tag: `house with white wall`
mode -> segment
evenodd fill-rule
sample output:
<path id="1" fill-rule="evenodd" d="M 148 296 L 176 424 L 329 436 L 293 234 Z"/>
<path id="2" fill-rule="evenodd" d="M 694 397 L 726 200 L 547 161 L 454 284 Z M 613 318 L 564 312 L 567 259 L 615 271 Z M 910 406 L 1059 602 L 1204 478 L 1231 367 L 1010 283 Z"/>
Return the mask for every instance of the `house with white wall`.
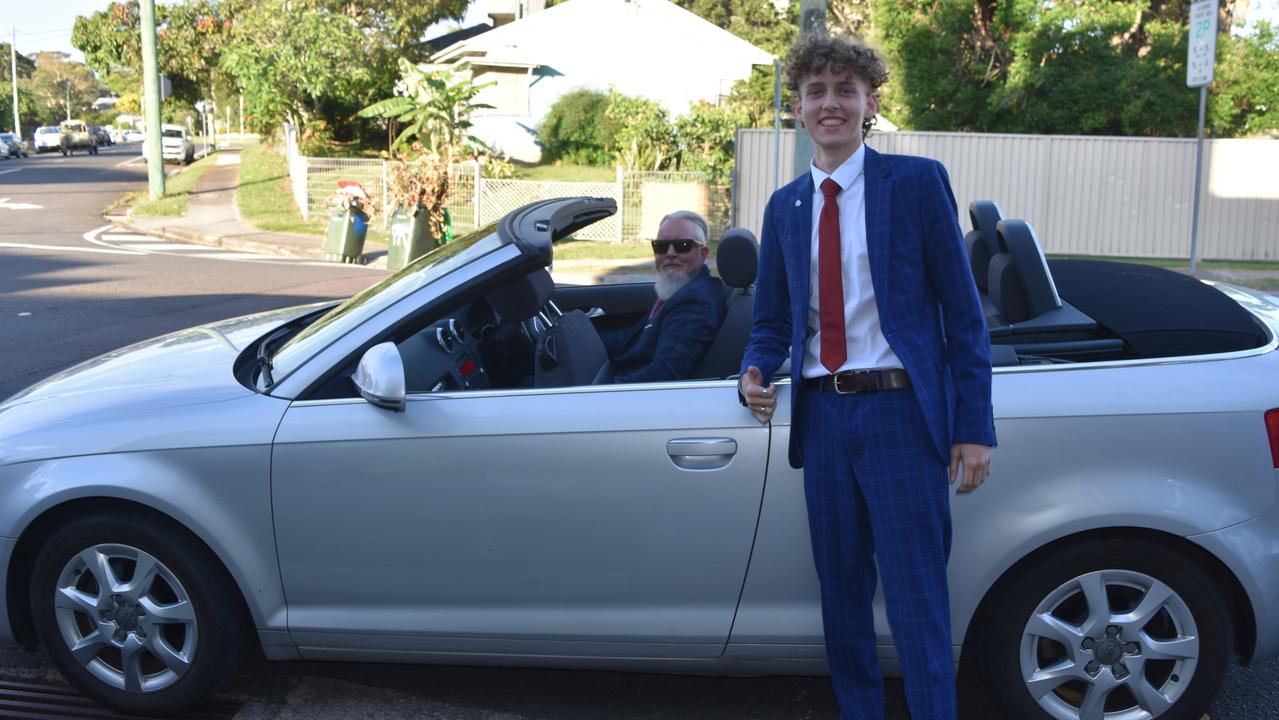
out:
<path id="1" fill-rule="evenodd" d="M 478 84 L 493 83 L 476 100 L 494 106 L 472 116 L 474 134 L 514 159 L 534 163 L 541 157 L 535 129 L 558 98 L 576 87 L 607 91 L 610 86 L 625 94 L 645 97 L 659 102 L 672 117 L 687 113 L 691 104 L 698 101 L 718 103 L 725 99 L 736 81 L 748 78 L 753 65 L 772 65 L 772 55 L 666 0 L 570 0 L 543 10 L 539 1 L 498 0 L 498 5 L 516 5 L 514 10 L 493 16 L 497 27 L 454 43 L 433 55 L 430 62 L 470 74 Z"/>

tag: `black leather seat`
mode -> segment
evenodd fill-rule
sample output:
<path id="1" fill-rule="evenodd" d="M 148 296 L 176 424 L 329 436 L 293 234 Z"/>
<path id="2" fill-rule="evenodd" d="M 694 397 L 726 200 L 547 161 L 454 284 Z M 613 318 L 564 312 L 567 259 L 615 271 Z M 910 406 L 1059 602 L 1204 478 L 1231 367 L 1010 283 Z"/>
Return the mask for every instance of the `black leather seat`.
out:
<path id="1" fill-rule="evenodd" d="M 611 365 L 601 339 L 590 320 L 579 309 L 561 315 L 551 309 L 543 317 L 550 325 L 535 337 L 534 387 L 564 387 L 606 383 L 612 380 Z M 531 318 L 547 306 L 554 289 L 553 279 L 546 270 L 538 270 L 487 296 L 488 301 L 504 320 L 518 322 Z"/>
<path id="2" fill-rule="evenodd" d="M 696 378 L 724 378 L 738 373 L 744 348 L 751 328 L 754 299 L 753 287 L 758 269 L 758 243 L 752 232 L 742 228 L 732 228 L 722 236 L 716 255 L 717 271 L 728 289 L 726 299 L 727 311 L 723 322 L 694 373 Z"/>

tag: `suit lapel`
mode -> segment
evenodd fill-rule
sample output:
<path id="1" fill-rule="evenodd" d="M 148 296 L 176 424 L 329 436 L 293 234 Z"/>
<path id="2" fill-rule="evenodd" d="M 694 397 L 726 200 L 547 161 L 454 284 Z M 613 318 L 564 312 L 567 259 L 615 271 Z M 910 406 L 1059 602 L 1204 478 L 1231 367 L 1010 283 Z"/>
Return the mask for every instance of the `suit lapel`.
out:
<path id="1" fill-rule="evenodd" d="M 891 250 L 890 203 L 892 178 L 887 164 L 879 154 L 867 146 L 864 168 L 864 187 L 867 247 L 873 285 L 878 307 L 885 307 L 889 289 Z"/>
<path id="2" fill-rule="evenodd" d="M 812 206 L 814 190 L 811 173 L 806 172 L 800 182 L 795 183 L 795 197 L 792 203 L 792 221 L 797 231 L 791 239 L 790 247 L 794 260 L 792 267 L 796 268 L 792 281 L 797 282 L 796 291 L 792 295 L 792 304 L 798 303 L 804 318 L 806 318 L 810 291 L 812 229 Z"/>

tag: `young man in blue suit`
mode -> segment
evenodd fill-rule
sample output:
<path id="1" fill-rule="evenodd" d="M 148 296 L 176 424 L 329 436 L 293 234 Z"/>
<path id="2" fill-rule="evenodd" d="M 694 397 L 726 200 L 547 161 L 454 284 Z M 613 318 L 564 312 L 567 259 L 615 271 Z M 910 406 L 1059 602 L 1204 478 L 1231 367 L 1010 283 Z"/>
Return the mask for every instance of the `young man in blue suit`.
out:
<path id="1" fill-rule="evenodd" d="M 959 493 L 971 492 L 987 477 L 994 444 L 989 338 L 958 225 L 956 206 L 944 166 L 927 158 L 878 154 L 863 143 L 878 107 L 877 91 L 888 75 L 882 59 L 869 47 L 826 36 L 808 36 L 791 48 L 786 71 L 797 117 L 814 140 L 812 170 L 774 193 L 764 213 L 753 327 L 742 364 L 741 399 L 760 422 L 770 421 L 777 403 L 773 374 L 789 358 L 791 387 L 790 464 L 803 470 L 814 559 L 820 582 L 828 664 L 842 719 L 868 720 L 885 716 L 872 607 L 877 580 L 882 580 L 888 616 L 903 672 L 912 719 L 955 718 L 956 706 L 946 569 L 951 537 L 948 483 L 960 478 Z"/>
<path id="2" fill-rule="evenodd" d="M 655 239 L 652 243 L 657 274 L 655 285 L 657 300 L 648 314 L 632 327 L 615 330 L 601 335 L 612 365 L 614 383 L 645 382 L 688 379 L 713 341 L 726 313 L 724 286 L 719 279 L 711 276 L 707 267 L 709 228 L 704 218 L 696 212 L 684 210 L 671 213 L 662 219 Z"/>

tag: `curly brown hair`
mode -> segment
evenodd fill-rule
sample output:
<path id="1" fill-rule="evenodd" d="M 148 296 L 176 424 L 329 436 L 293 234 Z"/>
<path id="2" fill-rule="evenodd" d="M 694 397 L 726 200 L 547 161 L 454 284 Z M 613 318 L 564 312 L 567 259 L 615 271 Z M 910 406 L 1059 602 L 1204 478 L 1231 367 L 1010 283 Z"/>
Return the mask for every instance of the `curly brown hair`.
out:
<path id="1" fill-rule="evenodd" d="M 803 79 L 827 69 L 836 74 L 848 73 L 869 83 L 871 94 L 876 94 L 879 87 L 887 81 L 889 74 L 884 58 L 875 50 L 855 40 L 814 33 L 802 36 L 793 44 L 788 52 L 784 68 L 787 88 L 793 97 L 798 97 L 799 86 Z M 868 118 L 863 124 L 864 135 L 874 125 L 874 118 Z"/>

